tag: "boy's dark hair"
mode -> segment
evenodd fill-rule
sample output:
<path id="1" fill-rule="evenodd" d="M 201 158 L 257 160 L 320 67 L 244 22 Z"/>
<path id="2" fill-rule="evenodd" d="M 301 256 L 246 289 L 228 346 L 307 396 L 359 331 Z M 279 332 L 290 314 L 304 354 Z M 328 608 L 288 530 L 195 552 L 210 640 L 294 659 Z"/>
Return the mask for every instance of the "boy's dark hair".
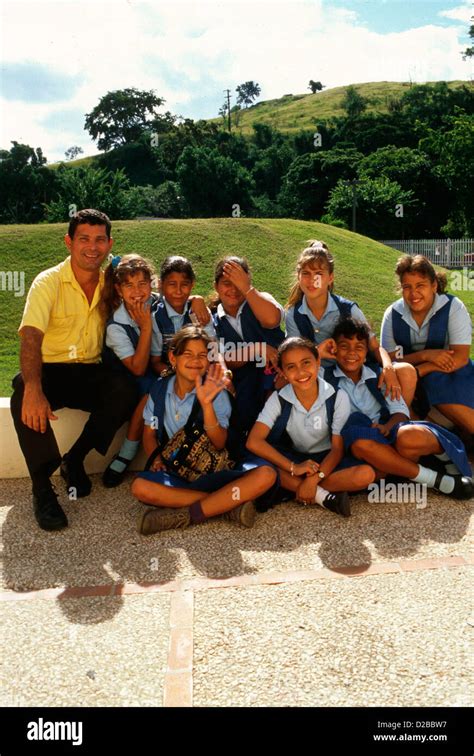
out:
<path id="1" fill-rule="evenodd" d="M 80 224 L 97 225 L 105 225 L 108 239 L 110 239 L 111 233 L 111 222 L 106 214 L 94 209 L 83 209 L 74 214 L 70 221 L 68 229 L 68 234 L 71 239 L 73 238 L 77 227 Z"/>
<path id="2" fill-rule="evenodd" d="M 312 353 L 317 360 L 319 360 L 319 352 L 316 344 L 308 339 L 300 337 L 289 337 L 278 347 L 278 367 L 282 369 L 282 356 L 288 351 L 298 348 L 306 348 Z"/>
<path id="3" fill-rule="evenodd" d="M 173 255 L 165 258 L 160 269 L 160 280 L 164 281 L 167 276 L 173 273 L 181 273 L 187 276 L 193 282 L 197 279 L 191 262 L 185 257 L 177 255 Z"/>
<path id="4" fill-rule="evenodd" d="M 332 337 L 337 344 L 338 338 L 343 337 L 350 339 L 355 337 L 360 341 L 365 341 L 368 349 L 369 348 L 370 336 L 370 331 L 368 325 L 362 322 L 354 320 L 353 318 L 349 317 L 340 319 L 335 328 Z"/>

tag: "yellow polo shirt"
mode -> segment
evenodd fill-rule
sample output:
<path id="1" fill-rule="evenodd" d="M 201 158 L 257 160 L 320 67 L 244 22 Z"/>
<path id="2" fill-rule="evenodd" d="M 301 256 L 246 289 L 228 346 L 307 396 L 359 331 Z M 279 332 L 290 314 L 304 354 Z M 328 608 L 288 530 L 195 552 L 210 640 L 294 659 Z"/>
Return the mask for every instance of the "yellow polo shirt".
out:
<path id="1" fill-rule="evenodd" d="M 100 361 L 104 335 L 105 323 L 99 312 L 98 306 L 105 275 L 100 270 L 100 278 L 90 305 L 72 270 L 70 256 L 56 266 L 41 272 L 34 280 L 29 291 L 19 331 L 26 326 L 32 326 L 40 330 L 45 334 L 42 344 L 42 358 L 44 363 L 95 363 Z"/>

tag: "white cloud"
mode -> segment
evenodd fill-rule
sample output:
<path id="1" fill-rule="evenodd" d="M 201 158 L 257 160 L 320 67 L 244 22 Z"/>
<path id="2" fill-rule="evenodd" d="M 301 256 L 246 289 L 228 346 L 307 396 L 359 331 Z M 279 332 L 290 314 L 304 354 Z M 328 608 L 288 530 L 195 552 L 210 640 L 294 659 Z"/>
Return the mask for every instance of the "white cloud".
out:
<path id="1" fill-rule="evenodd" d="M 469 23 L 470 19 L 474 14 L 474 8 L 473 4 L 471 0 L 465 0 L 464 4 L 448 10 L 439 11 L 438 15 L 442 17 L 447 18 L 453 20 Z"/>
<path id="2" fill-rule="evenodd" d="M 261 0 L 198 2 L 170 2 L 162 0 L 147 4 L 129 0 L 102 2 L 3 2 L 4 43 L 2 56 L 6 62 L 35 61 L 61 73 L 81 76 L 82 84 L 71 97 L 52 106 L 13 102 L 3 103 L 4 126 L 0 146 L 8 148 L 11 139 L 42 147 L 49 160 L 60 159 L 66 145 L 79 144 L 88 155 L 97 151 L 86 132 L 46 128 L 40 122 L 48 115 L 69 109 L 89 112 L 107 91 L 129 87 L 154 90 L 166 100 L 165 108 L 179 114 L 181 106 L 203 97 L 224 96 L 222 91 L 250 79 L 260 82 L 263 99 L 277 98 L 286 93 L 304 93 L 310 78 L 321 81 L 328 87 L 367 81 L 465 79 L 471 74 L 470 62 L 462 60 L 463 43 L 457 25 L 430 25 L 392 34 L 377 34 L 358 21 L 356 13 L 348 8 L 333 8 L 320 0 L 285 1 Z M 208 109 L 195 113 L 195 118 L 217 116 L 217 108 L 210 104 Z"/>

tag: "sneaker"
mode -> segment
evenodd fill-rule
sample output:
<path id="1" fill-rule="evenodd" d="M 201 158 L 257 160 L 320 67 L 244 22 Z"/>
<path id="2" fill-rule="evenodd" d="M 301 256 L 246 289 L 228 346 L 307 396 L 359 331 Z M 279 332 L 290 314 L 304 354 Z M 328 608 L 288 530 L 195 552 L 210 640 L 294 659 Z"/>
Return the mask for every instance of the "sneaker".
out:
<path id="1" fill-rule="evenodd" d="M 144 535 L 149 535 L 163 530 L 186 528 L 191 524 L 191 520 L 189 511 L 189 507 L 169 508 L 157 507 L 153 506 L 140 513 L 138 520 L 138 532 Z"/>
<path id="2" fill-rule="evenodd" d="M 61 477 L 66 481 L 66 486 L 68 494 L 71 493 L 70 488 L 75 489 L 75 498 L 82 498 L 87 496 L 91 493 L 92 484 L 90 479 L 86 473 L 82 461 L 70 461 L 67 454 L 65 455 L 62 460 L 60 468 Z"/>
<path id="3" fill-rule="evenodd" d="M 57 495 L 52 487 L 43 490 L 37 495 L 33 493 L 33 507 L 36 520 L 40 528 L 47 531 L 59 530 L 68 527 L 68 522 L 67 517 L 58 502 Z"/>
<path id="4" fill-rule="evenodd" d="M 438 473 L 435 483 L 434 488 L 437 492 L 449 497 L 461 500 L 474 498 L 474 487 L 472 478 L 459 475 L 449 476 L 454 479 L 455 483 L 454 489 L 451 493 L 447 494 L 439 490 L 439 485 L 443 476 L 443 473 Z"/>
<path id="5" fill-rule="evenodd" d="M 351 514 L 351 510 L 349 498 L 347 492 L 335 493 L 331 493 L 326 496 L 323 503 L 323 507 L 331 511 L 344 517 L 349 517 Z"/>
<path id="6" fill-rule="evenodd" d="M 102 477 L 102 481 L 104 486 L 110 488 L 115 487 L 121 484 L 123 480 L 128 467 L 131 461 L 117 454 L 113 458 L 108 466 L 104 472 Z M 111 466 L 115 460 L 122 462 L 125 466 L 123 470 L 119 472 L 111 468 Z"/>
<path id="7" fill-rule="evenodd" d="M 234 522 L 246 528 L 252 528 L 256 518 L 256 510 L 253 501 L 248 501 L 223 514 L 222 517 L 225 520 Z"/>

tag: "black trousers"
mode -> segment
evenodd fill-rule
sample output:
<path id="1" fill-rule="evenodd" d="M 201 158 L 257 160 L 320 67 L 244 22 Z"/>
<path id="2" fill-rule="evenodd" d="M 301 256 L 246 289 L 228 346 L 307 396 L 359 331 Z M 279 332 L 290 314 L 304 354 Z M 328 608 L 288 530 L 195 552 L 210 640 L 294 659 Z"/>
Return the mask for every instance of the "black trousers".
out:
<path id="1" fill-rule="evenodd" d="M 42 389 L 53 411 L 65 407 L 87 411 L 91 413 L 81 434 L 80 438 L 89 449 L 95 449 L 104 456 L 116 432 L 126 420 L 130 418 L 138 401 L 138 394 L 133 376 L 113 370 L 97 363 L 85 364 L 43 363 L 42 374 Z M 24 384 L 21 372 L 12 381 L 14 392 L 11 398 L 11 411 L 19 441 L 33 484 L 33 490 L 38 491 L 46 485 L 50 476 L 57 468 L 62 460 L 55 436 L 48 420 L 46 433 L 32 430 L 22 422 L 21 418 Z"/>

